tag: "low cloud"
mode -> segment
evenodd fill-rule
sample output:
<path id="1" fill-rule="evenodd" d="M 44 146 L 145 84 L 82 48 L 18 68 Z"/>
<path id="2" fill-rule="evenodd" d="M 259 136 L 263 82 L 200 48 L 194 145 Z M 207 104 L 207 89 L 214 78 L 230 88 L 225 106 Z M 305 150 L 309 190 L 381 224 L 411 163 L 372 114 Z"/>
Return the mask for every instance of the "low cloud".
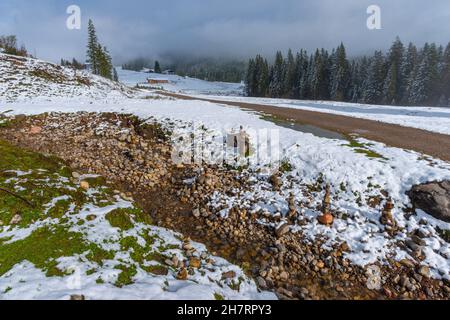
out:
<path id="1" fill-rule="evenodd" d="M 39 0 L 35 1 L 19 0 L 2 0 L 0 4 L 0 34 L 14 34 L 41 58 L 56 61 L 63 57 L 84 59 L 85 51 L 87 18 L 92 18 L 96 25 L 101 42 L 109 47 L 117 63 L 136 56 L 155 57 L 171 54 L 197 56 L 211 56 L 244 58 L 259 53 L 270 55 L 276 50 L 324 47 L 330 49 L 343 41 L 352 55 L 370 52 L 376 49 L 386 49 L 398 34 L 405 43 L 411 41 L 421 44 L 428 41 L 446 44 L 450 39 L 450 7 L 447 0 L 436 0 L 429 2 L 418 0 L 361 0 L 357 1 L 349 0 L 317 0 L 313 1 L 287 0 L 280 1 L 270 0 L 223 1 L 183 0 L 162 1 L 130 0 L 126 2 L 115 0 L 79 1 Z M 65 28 L 66 8 L 72 4 L 80 5 L 82 12 L 82 29 L 72 31 Z M 382 30 L 369 31 L 366 27 L 366 8 L 372 4 L 380 5 L 382 12 Z"/>

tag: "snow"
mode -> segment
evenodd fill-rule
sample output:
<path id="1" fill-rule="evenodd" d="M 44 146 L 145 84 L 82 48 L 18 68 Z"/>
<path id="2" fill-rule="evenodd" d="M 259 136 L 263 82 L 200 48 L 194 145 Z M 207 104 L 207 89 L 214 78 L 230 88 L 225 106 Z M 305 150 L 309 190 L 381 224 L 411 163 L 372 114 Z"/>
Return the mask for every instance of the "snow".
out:
<path id="1" fill-rule="evenodd" d="M 151 73 L 137 72 L 128 70 L 124 70 L 120 67 L 116 67 L 119 77 L 119 81 L 129 86 L 133 87 L 137 85 L 150 87 L 147 81 L 148 78 L 162 80 L 168 80 L 169 84 L 161 84 L 153 85 L 151 86 L 174 92 L 180 92 L 190 94 L 203 94 L 226 95 L 242 95 L 244 86 L 242 83 L 211 82 L 188 77 L 182 77 L 175 75 L 171 75 Z"/>
<path id="2" fill-rule="evenodd" d="M 171 126 L 175 135 L 188 135 L 193 129 L 196 134 L 221 135 L 233 129 L 238 130 L 242 126 L 245 131 L 277 130 L 280 140 L 281 159 L 288 159 L 293 168 L 283 179 L 290 175 L 291 181 L 283 185 L 281 193 L 272 191 L 265 177 L 256 176 L 254 188 L 244 194 L 233 196 L 217 193 L 211 201 L 211 205 L 225 204 L 229 207 L 238 204 L 254 212 L 262 208 L 273 214 L 285 215 L 287 211 L 287 199 L 292 192 L 302 205 L 300 209 L 308 223 L 293 228 L 292 232 L 302 232 L 308 242 L 319 238 L 324 239 L 324 248 L 346 241 L 351 249 L 347 256 L 354 264 L 365 266 L 375 263 L 386 263 L 388 258 L 396 259 L 411 258 L 402 243 L 408 238 L 407 232 L 420 228 L 426 228 L 428 234 L 426 251 L 427 257 L 422 263 L 431 267 L 433 277 L 450 279 L 450 246 L 438 235 L 437 226 L 449 229 L 450 225 L 441 223 L 422 211 L 410 216 L 405 215 L 402 209 L 411 205 L 406 193 L 413 185 L 430 181 L 450 179 L 450 164 L 412 151 L 389 147 L 381 143 L 361 139 L 357 139 L 366 149 L 379 154 L 381 158 L 370 158 L 364 154 L 358 153 L 344 140 L 324 138 L 282 127 L 262 119 L 257 115 L 235 107 L 200 101 L 183 101 L 160 97 L 156 99 L 140 99 L 138 95 L 158 97 L 154 92 L 140 92 L 133 98 L 117 96 L 113 99 L 82 96 L 75 99 L 67 98 L 35 99 L 31 101 L 6 103 L 0 107 L 0 111 L 12 110 L 10 114 L 36 114 L 55 111 L 66 112 L 82 111 L 131 113 L 143 119 L 154 117 L 167 126 Z M 450 134 L 450 110 L 432 108 L 369 106 L 350 104 L 322 102 L 302 102 L 222 96 L 218 99 L 242 100 L 248 102 L 261 102 L 282 107 L 294 107 L 384 121 Z M 309 185 L 316 183 L 319 176 L 332 185 L 333 201 L 332 207 L 344 214 L 342 218 L 337 218 L 332 228 L 319 225 L 316 219 L 318 212 L 313 209 L 323 197 L 323 193 L 318 192 L 311 204 L 303 196 Z M 388 192 L 395 205 L 393 212 L 395 219 L 403 229 L 394 237 L 387 235 L 379 221 L 382 205 L 372 209 L 365 201 L 369 196 L 379 196 L 381 190 Z M 214 91 L 207 84 L 179 78 L 172 89 L 185 92 Z M 122 80 L 131 84 L 148 74 L 126 72 Z M 180 297 L 192 289 L 175 286 Z M 427 220 L 426 226 L 418 225 L 421 220 Z M 171 296 L 166 292 L 158 297 Z M 257 199 L 256 205 L 248 199 Z M 254 164 L 253 169 L 257 169 L 258 165 Z M 268 221 L 260 222 L 271 225 Z M 340 185 L 346 186 L 342 191 Z"/>
<path id="3" fill-rule="evenodd" d="M 241 300 L 277 299 L 273 293 L 258 291 L 254 282 L 247 277 L 239 267 L 233 265 L 221 258 L 210 255 L 204 245 L 193 242 L 192 246 L 197 250 L 194 254 L 207 253 L 211 262 L 206 263 L 185 281 L 176 279 L 176 272 L 169 270 L 168 275 L 153 275 L 143 270 L 132 257 L 132 249 L 125 251 L 121 246 L 120 241 L 128 236 L 142 241 L 141 246 L 149 245 L 141 236 L 146 235 L 155 240 L 149 251 L 160 252 L 160 246 L 175 245 L 174 247 L 161 253 L 167 255 L 175 255 L 180 259 L 187 259 L 181 248 L 181 235 L 166 229 L 136 222 L 133 229 L 125 231 L 112 227 L 106 218 L 107 214 L 118 208 L 133 208 L 133 203 L 116 197 L 115 202 L 105 207 L 99 207 L 89 202 L 78 212 L 69 209 L 61 219 L 47 219 L 33 223 L 25 228 L 7 226 L 0 229 L 0 240 L 7 239 L 4 244 L 14 243 L 30 236 L 32 232 L 47 226 L 69 227 L 68 231 L 83 235 L 83 240 L 96 245 L 105 250 L 116 253 L 114 259 L 106 260 L 100 265 L 87 259 L 85 254 L 57 258 L 57 267 L 67 275 L 59 277 L 49 277 L 41 270 L 28 261 L 23 261 L 17 264 L 0 277 L 0 300 L 67 300 L 73 295 L 82 295 L 89 300 L 146 300 L 150 299 L 167 300 L 212 300 L 218 293 L 226 299 Z M 114 284 L 120 272 L 116 267 L 123 264 L 136 266 L 138 272 L 133 278 L 133 283 L 122 287 L 115 286 Z M 239 281 L 240 287 L 238 291 L 231 288 L 229 280 L 222 278 L 222 273 L 233 271 L 236 275 L 232 281 Z M 99 194 L 100 190 L 88 190 L 87 195 Z M 57 197 L 49 203 L 54 204 L 63 199 Z M 95 216 L 95 221 L 89 221 L 88 216 Z M 102 283 L 97 282 L 102 278 Z"/>
<path id="4" fill-rule="evenodd" d="M 289 108 L 312 111 L 334 114 L 389 123 L 409 127 L 450 135 L 450 108 L 429 107 L 395 106 L 372 105 L 329 101 L 310 101 L 283 99 L 257 98 L 247 97 L 219 96 L 203 95 L 201 94 L 194 97 L 220 100 L 225 101 L 235 101 L 268 105 L 283 108 Z"/>

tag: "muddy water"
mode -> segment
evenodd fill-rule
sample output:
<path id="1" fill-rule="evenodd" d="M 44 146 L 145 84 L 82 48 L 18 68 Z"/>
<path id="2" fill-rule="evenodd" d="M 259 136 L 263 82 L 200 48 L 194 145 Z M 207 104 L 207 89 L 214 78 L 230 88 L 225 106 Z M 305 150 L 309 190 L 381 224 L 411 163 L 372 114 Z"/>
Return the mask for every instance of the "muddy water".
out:
<path id="1" fill-rule="evenodd" d="M 258 116 L 263 120 L 271 122 L 280 127 L 286 128 L 305 133 L 309 133 L 321 138 L 341 140 L 349 140 L 345 136 L 339 133 L 334 131 L 328 130 L 315 126 L 307 124 L 303 124 L 297 121 L 293 121 L 260 112 L 256 112 L 248 109 L 242 109 Z"/>

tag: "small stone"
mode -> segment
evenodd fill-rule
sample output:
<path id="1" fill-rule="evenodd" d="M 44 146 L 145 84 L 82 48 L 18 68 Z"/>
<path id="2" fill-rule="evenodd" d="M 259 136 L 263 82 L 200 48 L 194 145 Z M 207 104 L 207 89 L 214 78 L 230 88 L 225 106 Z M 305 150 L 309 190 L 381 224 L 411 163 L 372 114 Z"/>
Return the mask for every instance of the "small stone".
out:
<path id="1" fill-rule="evenodd" d="M 325 266 L 324 262 L 320 261 L 319 260 L 316 264 L 316 265 L 319 269 L 323 269 Z"/>
<path id="2" fill-rule="evenodd" d="M 286 223 L 285 223 L 281 225 L 275 230 L 276 237 L 280 238 L 284 235 L 288 233 L 290 229 L 290 226 Z"/>
<path id="3" fill-rule="evenodd" d="M 75 179 L 79 179 L 80 178 L 80 174 L 77 172 L 72 172 L 72 177 Z"/>
<path id="4" fill-rule="evenodd" d="M 82 301 L 86 300 L 84 295 L 71 295 L 70 298 L 70 300 L 75 301 Z"/>
<path id="5" fill-rule="evenodd" d="M 222 273 L 222 278 L 223 280 L 227 279 L 231 279 L 236 277 L 236 273 L 234 271 L 230 271 L 228 272 Z"/>
<path id="6" fill-rule="evenodd" d="M 426 278 L 429 278 L 431 273 L 430 272 L 430 268 L 427 266 L 420 266 L 418 270 L 418 273 L 422 276 Z"/>
<path id="7" fill-rule="evenodd" d="M 200 268 L 201 264 L 201 263 L 200 259 L 193 257 L 191 257 L 189 261 L 189 266 L 192 268 L 196 268 L 196 269 Z"/>
<path id="8" fill-rule="evenodd" d="M 407 259 L 403 259 L 400 261 L 400 265 L 401 264 L 409 268 L 414 268 L 414 264 L 411 260 Z"/>
<path id="9" fill-rule="evenodd" d="M 257 283 L 259 287 L 265 289 L 263 288 L 267 288 L 267 284 L 265 280 L 265 279 L 260 276 L 260 277 L 257 278 Z"/>
<path id="10" fill-rule="evenodd" d="M 275 190 L 279 190 L 282 184 L 281 178 L 279 177 L 275 174 L 276 175 L 272 175 L 269 180 Z"/>
<path id="11" fill-rule="evenodd" d="M 18 214 L 17 214 L 11 219 L 10 223 L 11 225 L 15 225 L 19 224 L 22 220 L 22 217 Z"/>
<path id="12" fill-rule="evenodd" d="M 280 280 L 285 282 L 286 281 L 289 279 L 289 273 L 288 273 L 285 271 L 283 271 L 280 275 Z"/>
<path id="13" fill-rule="evenodd" d="M 32 126 L 29 131 L 30 134 L 40 134 L 42 131 L 42 127 L 36 126 Z"/>
<path id="14" fill-rule="evenodd" d="M 172 260 L 168 259 L 165 260 L 165 264 L 167 264 L 169 266 L 174 266 L 174 264 Z"/>
<path id="15" fill-rule="evenodd" d="M 333 224 L 334 220 L 333 214 L 327 213 L 318 217 L 318 220 L 321 224 L 329 226 Z"/>
<path id="16" fill-rule="evenodd" d="M 89 183 L 87 181 L 84 181 L 80 182 L 80 187 L 85 190 L 88 190 L 90 187 Z"/>
<path id="17" fill-rule="evenodd" d="M 177 279 L 180 280 L 187 280 L 188 276 L 188 272 L 184 267 L 177 275 Z"/>
<path id="18" fill-rule="evenodd" d="M 197 208 L 192 211 L 192 215 L 196 218 L 200 217 L 200 210 Z"/>

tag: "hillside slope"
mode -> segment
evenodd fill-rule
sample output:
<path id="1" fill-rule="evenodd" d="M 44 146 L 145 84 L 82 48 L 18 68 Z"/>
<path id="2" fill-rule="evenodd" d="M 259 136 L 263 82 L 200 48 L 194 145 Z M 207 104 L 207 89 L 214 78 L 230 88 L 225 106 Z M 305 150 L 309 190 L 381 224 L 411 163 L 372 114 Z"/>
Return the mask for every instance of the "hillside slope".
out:
<path id="1" fill-rule="evenodd" d="M 97 99 L 129 97 L 133 95 L 133 91 L 129 88 L 121 84 L 96 76 L 84 71 L 78 71 L 36 59 L 8 55 L 0 53 L 0 102 L 10 102 L 23 101 L 40 98 L 46 99 L 51 97 L 78 98 L 83 97 Z"/>

